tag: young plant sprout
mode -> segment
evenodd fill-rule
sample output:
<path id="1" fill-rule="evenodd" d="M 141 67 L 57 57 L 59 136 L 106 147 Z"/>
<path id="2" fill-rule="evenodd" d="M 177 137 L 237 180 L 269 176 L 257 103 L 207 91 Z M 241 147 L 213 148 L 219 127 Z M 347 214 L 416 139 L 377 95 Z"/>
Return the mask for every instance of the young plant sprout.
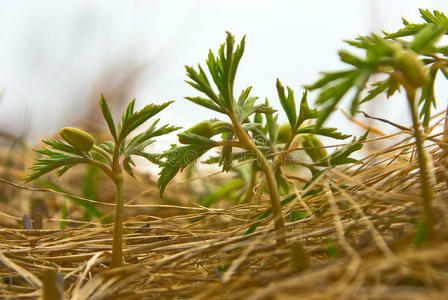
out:
<path id="1" fill-rule="evenodd" d="M 334 128 L 317 128 L 313 126 L 302 126 L 306 120 L 315 119 L 318 115 L 318 111 L 309 109 L 305 92 L 300 105 L 300 110 L 297 115 L 293 91 L 288 87 L 287 97 L 281 83 L 277 80 L 277 88 L 281 104 L 287 115 L 289 123 L 279 129 L 277 122 L 277 116 L 273 116 L 274 111 L 267 102 L 261 105 L 255 105 L 257 97 L 250 96 L 251 87 L 244 89 L 237 99 L 234 95 L 233 89 L 237 69 L 245 48 L 245 37 L 234 50 L 234 37 L 228 32 L 226 43 L 221 45 L 216 57 L 210 49 L 206 62 L 217 92 L 212 86 L 211 82 L 202 67 L 198 64 L 198 69 L 186 66 L 187 74 L 191 81 L 186 82 L 202 93 L 207 97 L 186 97 L 186 99 L 209 109 L 226 115 L 230 122 L 215 119 L 201 122 L 184 132 L 179 134 L 179 141 L 185 146 L 174 146 L 162 155 L 165 159 L 158 183 L 162 195 L 166 186 L 176 174 L 205 153 L 215 147 L 222 147 L 219 157 L 210 158 L 207 163 L 218 163 L 223 166 L 223 171 L 230 171 L 233 161 L 240 161 L 253 160 L 251 182 L 243 201 L 251 199 L 251 192 L 256 182 L 256 173 L 261 169 L 268 187 L 275 227 L 277 245 L 281 246 L 286 244 L 284 222 L 281 210 L 281 200 L 278 186 L 282 186 L 281 170 L 278 169 L 283 163 L 283 155 L 277 155 L 279 151 L 288 150 L 295 137 L 300 134 L 318 134 L 340 139 L 344 139 L 350 136 L 341 134 Z M 220 133 L 222 137 L 221 142 L 210 139 Z M 322 154 L 323 149 L 309 149 L 313 153 L 317 151 Z M 312 154 L 311 159 L 318 157 L 324 159 L 322 155 Z M 241 150 L 233 153 L 232 148 L 240 148 Z M 348 152 L 337 152 L 348 156 Z"/>
<path id="2" fill-rule="evenodd" d="M 394 33 L 386 34 L 382 37 L 374 34 L 360 37 L 353 41 L 346 41 L 350 45 L 365 51 L 365 57 L 360 57 L 344 50 L 339 51 L 340 60 L 352 66 L 350 69 L 344 71 L 323 73 L 321 79 L 306 88 L 313 90 L 320 90 L 316 103 L 324 105 L 323 111 L 316 124 L 321 126 L 344 95 L 350 90 L 356 91 L 351 102 L 351 114 L 355 114 L 360 104 L 371 100 L 385 91 L 388 98 L 403 86 L 406 93 L 414 130 L 422 190 L 423 206 L 423 214 L 420 229 L 417 238 L 419 243 L 434 236 L 434 226 L 435 222 L 432 206 L 434 195 L 431 185 L 432 176 L 428 157 L 424 149 L 425 135 L 419 123 L 419 116 L 423 118 L 423 128 L 428 129 L 431 112 L 431 106 L 435 105 L 434 82 L 439 69 L 448 79 L 448 47 L 437 46 L 437 42 L 448 32 L 448 19 L 444 14 L 437 11 L 420 10 L 422 16 L 426 23 L 422 24 L 411 24 L 403 18 L 405 27 Z M 375 88 L 371 89 L 363 98 L 361 94 L 372 75 L 379 73 L 386 74 L 387 78 L 373 84 Z M 410 36 L 413 40 L 405 40 L 400 38 Z M 418 111 L 418 105 L 421 105 L 420 115 Z"/>
<path id="3" fill-rule="evenodd" d="M 210 49 L 207 61 L 207 66 L 219 93 L 215 92 L 206 74 L 199 64 L 197 70 L 190 66 L 186 66 L 187 74 L 192 81 L 187 81 L 190 85 L 207 96 L 207 98 L 197 97 L 186 97 L 186 99 L 205 107 L 223 114 L 229 118 L 230 124 L 216 120 L 213 134 L 223 133 L 223 139 L 220 143 L 210 139 L 211 136 L 201 135 L 200 131 L 209 127 L 207 123 L 198 124 L 197 130 L 192 130 L 179 134 L 181 142 L 189 144 L 187 146 L 175 147 L 165 153 L 166 161 L 163 166 L 158 183 L 162 194 L 166 186 L 176 174 L 180 170 L 184 168 L 213 147 L 224 146 L 221 163 L 224 170 L 229 170 L 231 166 L 232 147 L 242 148 L 251 152 L 258 161 L 267 179 L 276 230 L 276 240 L 278 245 L 286 244 L 284 222 L 281 213 L 280 196 L 274 174 L 268 161 L 262 151 L 258 148 L 248 132 L 249 128 L 259 125 L 249 123 L 243 126 L 244 121 L 251 115 L 255 113 L 272 113 L 274 110 L 264 105 L 255 105 L 256 97 L 250 97 L 251 86 L 242 91 L 238 99 L 235 98 L 233 89 L 237 68 L 243 54 L 245 45 L 245 39 L 234 49 L 235 39 L 229 32 L 227 35 L 226 44 L 222 44 L 216 57 Z M 233 140 L 234 136 L 238 140 Z"/>
<path id="4" fill-rule="evenodd" d="M 127 172 L 130 176 L 135 177 L 133 169 L 135 165 L 132 156 L 139 156 L 144 158 L 156 164 L 158 155 L 145 152 L 145 148 L 154 142 L 153 138 L 163 135 L 180 128 L 164 125 L 158 128 L 156 126 L 160 119 L 155 120 L 148 129 L 127 141 L 127 137 L 138 127 L 168 106 L 172 101 L 160 105 L 152 104 L 148 105 L 138 111 L 134 111 L 135 100 L 131 101 L 122 117 L 122 121 L 116 126 L 111 114 L 107 99 L 101 96 L 100 104 L 103 116 L 108 126 L 113 141 L 106 141 L 96 146 L 94 139 L 89 133 L 77 128 L 68 127 L 61 129 L 60 135 L 64 141 L 56 140 L 46 140 L 42 141 L 50 147 L 34 150 L 46 157 L 38 159 L 31 168 L 32 172 L 24 179 L 27 183 L 58 168 L 57 175 L 60 176 L 72 167 L 78 164 L 87 164 L 95 166 L 102 170 L 115 184 L 117 193 L 114 226 L 112 254 L 111 264 L 112 268 L 120 266 L 123 258 L 122 251 L 123 221 L 124 195 L 123 186 L 123 171 Z"/>

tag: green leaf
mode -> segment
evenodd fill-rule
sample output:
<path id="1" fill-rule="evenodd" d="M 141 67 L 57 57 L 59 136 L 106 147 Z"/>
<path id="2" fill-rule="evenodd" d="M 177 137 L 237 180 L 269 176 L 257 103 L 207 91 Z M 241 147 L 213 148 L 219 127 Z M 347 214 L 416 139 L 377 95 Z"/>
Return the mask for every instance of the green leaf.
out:
<path id="1" fill-rule="evenodd" d="M 367 95 L 359 102 L 361 104 L 369 101 L 373 99 L 379 95 L 387 90 L 387 96 L 388 98 L 393 95 L 398 88 L 397 82 L 390 77 L 387 79 L 373 83 L 372 86 L 376 87 L 370 90 L 369 90 Z"/>
<path id="2" fill-rule="evenodd" d="M 240 178 L 236 178 L 225 184 L 216 189 L 215 191 L 209 194 L 203 199 L 201 200 L 200 205 L 205 207 L 209 207 L 221 198 L 227 195 L 231 192 L 236 189 L 238 189 L 244 186 L 244 180 Z"/>
<path id="3" fill-rule="evenodd" d="M 218 55 L 216 57 L 210 49 L 206 63 L 211 76 L 219 92 L 219 96 L 214 92 L 204 72 L 199 65 L 199 73 L 191 67 L 187 67 L 187 74 L 193 81 L 186 81 L 196 89 L 205 94 L 209 97 L 211 101 L 218 105 L 223 112 L 229 113 L 231 107 L 234 103 L 233 87 L 237 69 L 245 47 L 245 36 L 241 41 L 234 52 L 234 47 L 235 41 L 233 36 L 228 31 L 227 34 L 226 43 L 221 45 L 218 51 Z M 198 99 L 194 99 L 199 104 L 214 110 L 218 110 L 216 108 L 205 102 Z"/>
<path id="4" fill-rule="evenodd" d="M 357 162 L 357 160 L 352 158 L 347 157 L 352 153 L 361 149 L 363 145 L 362 142 L 365 141 L 370 131 L 369 128 L 357 141 L 356 136 L 352 141 L 352 143 L 346 146 L 341 149 L 337 149 L 326 158 L 315 164 L 318 166 L 329 167 Z"/>
<path id="5" fill-rule="evenodd" d="M 231 91 L 233 91 L 233 87 L 236 75 L 237 69 L 245 48 L 245 34 L 236 49 L 233 55 L 233 61 L 230 69 L 230 73 L 229 80 L 231 84 Z M 232 35 L 228 32 L 227 31 L 228 37 Z"/>
<path id="6" fill-rule="evenodd" d="M 159 175 L 158 185 L 161 196 L 165 189 L 167 184 L 171 181 L 178 172 L 178 171 L 183 169 L 190 164 L 195 161 L 205 153 L 216 145 L 216 142 L 208 140 L 212 142 L 207 142 L 187 145 L 187 146 L 175 147 L 163 153 L 162 157 L 166 157 L 166 161 L 162 165 L 162 169 Z"/>
<path id="7" fill-rule="evenodd" d="M 406 24 L 406 27 L 401 29 L 396 32 L 392 33 L 387 33 L 385 34 L 385 38 L 392 39 L 401 38 L 399 37 L 404 37 L 416 34 L 416 33 L 422 29 L 424 25 L 422 24 Z"/>
<path id="8" fill-rule="evenodd" d="M 330 128 L 322 127 L 318 128 L 314 125 L 304 127 L 300 128 L 295 132 L 298 134 L 305 134 L 305 133 L 318 135 L 325 136 L 336 139 L 341 140 L 342 140 L 352 136 L 350 135 L 346 135 L 341 133 L 337 131 L 337 128 Z"/>
<path id="9" fill-rule="evenodd" d="M 110 132 L 115 141 L 117 141 L 117 136 L 115 126 L 108 103 L 108 101 L 101 93 L 101 98 L 99 103 L 103 114 L 104 119 L 105 119 L 108 126 Z"/>
<path id="10" fill-rule="evenodd" d="M 156 126 L 160 119 L 155 120 L 145 131 L 137 135 L 133 138 L 131 140 L 126 146 L 126 151 L 132 154 L 135 148 L 137 152 L 138 151 L 143 151 L 145 147 L 153 142 L 151 139 L 155 137 L 167 134 L 176 130 L 180 129 L 181 127 L 170 126 L 166 124 L 157 129 Z"/>
<path id="11" fill-rule="evenodd" d="M 435 96 L 434 85 L 438 69 L 436 68 L 432 68 L 429 73 L 429 79 L 425 86 L 422 88 L 421 95 L 419 101 L 419 105 L 423 104 L 420 113 L 420 118 L 424 117 L 423 118 L 423 126 L 426 130 L 428 128 L 431 117 L 431 106 L 436 107 L 436 100 Z"/>
<path id="12" fill-rule="evenodd" d="M 329 72 L 323 72 L 319 73 L 322 74 L 322 78 L 315 82 L 314 84 L 310 85 L 305 85 L 304 87 L 309 90 L 313 90 L 321 88 L 334 81 L 345 77 L 353 72 L 353 70 L 345 70 L 347 71 Z"/>
<path id="13" fill-rule="evenodd" d="M 255 113 L 254 108 L 255 101 L 259 98 L 257 97 L 249 97 L 245 102 L 240 105 L 242 106 L 238 105 L 239 106 L 235 107 L 235 113 L 239 121 L 242 122 L 248 118 L 251 114 Z"/>
<path id="14" fill-rule="evenodd" d="M 287 87 L 288 92 L 288 96 L 286 98 L 285 91 L 285 90 L 279 79 L 277 79 L 276 84 L 279 99 L 282 106 L 288 118 L 291 128 L 295 128 L 296 126 L 297 118 L 296 107 L 293 90 L 289 87 Z"/>
<path id="15" fill-rule="evenodd" d="M 208 96 L 211 100 L 217 104 L 223 109 L 224 109 L 224 107 L 221 102 L 219 98 L 215 93 L 211 87 L 209 82 L 207 78 L 204 79 L 200 74 L 195 71 L 193 67 L 187 66 L 186 65 L 187 76 L 191 78 L 194 81 L 186 81 L 186 82 L 199 91 L 203 93 Z M 201 66 L 199 64 L 199 69 L 203 70 L 202 69 Z"/>
<path id="16" fill-rule="evenodd" d="M 369 65 L 367 62 L 355 55 L 345 50 L 340 50 L 338 53 L 341 61 L 354 66 L 358 68 L 364 68 Z"/>
<path id="17" fill-rule="evenodd" d="M 249 87 L 247 88 L 241 92 L 241 93 L 238 100 L 238 106 L 243 107 L 244 104 L 248 98 L 252 87 Z"/>
<path id="18" fill-rule="evenodd" d="M 122 124 L 126 123 L 129 119 L 132 114 L 134 113 L 135 99 L 134 99 L 130 101 L 126 109 L 124 114 L 122 116 Z"/>
<path id="19" fill-rule="evenodd" d="M 295 221 L 304 219 L 308 217 L 308 211 L 304 210 L 295 210 L 291 211 L 288 221 L 290 222 L 294 222 Z"/>
<path id="20" fill-rule="evenodd" d="M 131 177 L 136 178 L 134 173 L 133 171 L 133 167 L 135 167 L 135 163 L 134 162 L 130 156 L 127 156 L 123 161 L 123 168 Z"/>
<path id="21" fill-rule="evenodd" d="M 106 141 L 102 143 L 99 146 L 100 148 L 104 150 L 110 154 L 113 154 L 115 146 L 115 143 L 111 141 Z"/>
<path id="22" fill-rule="evenodd" d="M 133 155 L 142 157 L 146 159 L 150 162 L 155 164 L 160 165 L 160 160 L 161 154 L 154 153 L 140 152 L 138 153 L 134 153 Z"/>
<path id="23" fill-rule="evenodd" d="M 38 178 L 56 169 L 62 168 L 59 174 L 62 175 L 66 171 L 73 166 L 77 164 L 83 163 L 87 163 L 90 161 L 87 159 L 82 157 L 78 157 L 70 155 L 52 151 L 44 148 L 45 149 L 36 149 L 35 151 L 42 154 L 49 156 L 47 157 L 40 158 L 28 169 L 32 170 L 31 174 L 27 175 L 24 179 L 25 182 L 29 182 Z"/>
<path id="24" fill-rule="evenodd" d="M 278 115 L 270 114 L 266 114 L 266 126 L 267 131 L 269 134 L 269 138 L 272 143 L 275 143 L 277 139 L 278 133 L 278 126 L 277 122 L 278 118 Z M 269 106 L 269 103 L 267 98 L 266 97 L 265 104 L 267 106 Z"/>
<path id="25" fill-rule="evenodd" d="M 447 24 L 448 22 L 448 17 L 446 17 L 446 15 L 442 13 L 437 10 L 434 10 L 432 14 L 428 9 L 424 10 L 425 9 L 419 9 L 420 12 L 423 19 L 429 23 L 440 24 L 438 25 Z"/>
<path id="26" fill-rule="evenodd" d="M 62 141 L 58 140 L 43 140 L 41 141 L 48 145 L 54 149 L 68 153 L 77 155 L 78 156 L 82 157 L 86 157 L 86 154 L 82 151 L 69 145 Z"/>
<path id="27" fill-rule="evenodd" d="M 229 163 L 233 162 L 234 161 L 242 162 L 255 159 L 255 157 L 253 151 L 240 151 L 236 152 L 232 152 L 230 157 L 229 159 Z M 220 156 L 213 156 L 204 161 L 203 162 L 203 163 L 208 164 L 220 163 L 222 161 L 224 153 L 223 154 L 222 151 Z"/>
<path id="28" fill-rule="evenodd" d="M 146 105 L 144 108 L 137 112 L 133 112 L 129 115 L 125 113 L 121 126 L 121 130 L 119 132 L 119 136 L 118 141 L 123 141 L 132 131 L 152 117 L 161 111 L 174 101 L 169 101 L 160 105 L 152 104 Z"/>
<path id="29" fill-rule="evenodd" d="M 276 112 L 278 110 L 276 110 L 271 107 L 264 105 L 266 104 L 262 104 L 260 105 L 255 105 L 252 110 L 251 115 L 252 113 L 265 114 L 272 114 Z"/>
<path id="30" fill-rule="evenodd" d="M 232 167 L 232 163 L 233 159 L 232 154 L 232 147 L 230 146 L 224 146 L 222 149 L 221 153 L 221 157 L 219 163 L 223 168 L 223 172 L 229 172 Z M 230 134 L 223 135 L 223 140 L 232 140 L 234 135 L 233 133 L 228 133 Z"/>
<path id="31" fill-rule="evenodd" d="M 300 105 L 300 109 L 299 116 L 297 120 L 295 128 L 296 131 L 305 120 L 318 118 L 319 113 L 318 113 L 317 109 L 310 109 L 308 104 L 307 97 L 307 93 L 306 89 L 304 93 L 303 93 Z"/>
<path id="32" fill-rule="evenodd" d="M 226 110 L 223 109 L 217 105 L 211 100 L 205 98 L 199 97 L 185 97 L 185 99 L 209 109 L 216 111 L 220 113 L 226 113 Z"/>
<path id="33" fill-rule="evenodd" d="M 352 116 L 355 115 L 358 109 L 360 102 L 360 96 L 362 91 L 364 90 L 372 72 L 368 70 L 366 70 L 361 73 L 358 77 L 355 82 L 355 94 L 352 99 L 350 107 L 350 112 Z"/>
<path id="34" fill-rule="evenodd" d="M 418 53 L 426 49 L 433 47 L 436 42 L 445 34 L 448 29 L 448 22 L 442 26 L 430 23 L 429 24 L 425 24 L 422 28 L 418 33 L 414 35 L 414 38 L 411 44 L 411 49 Z"/>
<path id="35" fill-rule="evenodd" d="M 339 76 L 337 77 L 332 77 L 332 80 L 325 80 L 326 84 L 322 88 L 316 100 L 316 104 L 325 104 L 325 105 L 320 114 L 316 124 L 317 127 L 320 127 L 326 120 L 333 111 L 342 98 L 346 93 L 360 82 L 365 83 L 364 75 L 366 71 L 362 71 L 354 69 L 344 73 L 343 72 L 339 72 L 343 77 Z M 330 82 L 336 80 L 333 84 L 329 84 Z M 357 93 L 360 92 L 358 87 Z"/>
<path id="36" fill-rule="evenodd" d="M 279 188 L 279 191 L 281 195 L 285 195 L 289 193 L 289 186 L 287 182 L 283 176 L 280 168 L 274 173 L 277 184 Z"/>

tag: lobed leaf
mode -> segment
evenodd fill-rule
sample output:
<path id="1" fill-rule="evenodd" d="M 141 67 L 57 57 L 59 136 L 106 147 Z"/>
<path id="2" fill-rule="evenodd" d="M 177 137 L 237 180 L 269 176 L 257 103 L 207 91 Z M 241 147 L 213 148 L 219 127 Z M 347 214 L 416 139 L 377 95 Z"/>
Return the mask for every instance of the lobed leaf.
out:
<path id="1" fill-rule="evenodd" d="M 164 109 L 174 101 L 169 101 L 160 105 L 152 104 L 147 105 L 138 112 L 131 112 L 128 116 L 126 112 L 125 115 L 126 117 L 123 118 L 123 122 L 120 127 L 118 141 L 123 141 L 132 131 L 152 117 Z M 130 104 L 132 107 L 134 106 Z"/>
<path id="2" fill-rule="evenodd" d="M 330 167 L 352 163 L 358 162 L 356 161 L 358 160 L 347 157 L 352 154 L 352 153 L 361 149 L 363 145 L 362 142 L 365 141 L 370 131 L 369 128 L 357 141 L 356 136 L 353 140 L 352 143 L 348 145 L 341 149 L 337 149 L 327 157 L 316 164 L 317 166 Z"/>
<path id="3" fill-rule="evenodd" d="M 209 140 L 208 142 L 198 143 L 179 147 L 175 146 L 171 149 L 163 153 L 161 157 L 165 157 L 166 161 L 162 163 L 162 169 L 159 175 L 158 185 L 161 196 L 162 195 L 168 183 L 172 180 L 179 170 L 183 170 L 188 165 L 195 161 L 205 153 L 216 145 L 216 142 Z"/>
<path id="4" fill-rule="evenodd" d="M 287 87 L 288 92 L 288 96 L 286 97 L 284 88 L 279 79 L 277 79 L 276 84 L 279 99 L 282 106 L 288 118 L 291 128 L 295 128 L 296 126 L 297 118 L 296 107 L 293 90 L 289 87 Z"/>
<path id="5" fill-rule="evenodd" d="M 209 109 L 222 113 L 226 113 L 226 110 L 223 109 L 214 103 L 212 100 L 200 97 L 185 97 L 185 99 Z"/>
<path id="6" fill-rule="evenodd" d="M 351 135 L 346 135 L 341 133 L 337 131 L 337 128 L 333 128 L 317 127 L 314 125 L 310 125 L 305 127 L 300 128 L 295 132 L 298 134 L 306 134 L 304 133 L 310 134 L 314 134 L 318 135 L 325 136 L 336 139 L 341 140 L 351 137 Z"/>
<path id="7" fill-rule="evenodd" d="M 432 68 L 429 73 L 429 79 L 425 86 L 422 89 L 420 98 L 418 102 L 420 106 L 423 102 L 419 117 L 422 118 L 423 116 L 423 126 L 426 130 L 428 128 L 431 117 L 431 106 L 436 107 L 436 100 L 435 96 L 434 85 L 438 69 L 436 68 Z"/>
<path id="8" fill-rule="evenodd" d="M 118 137 L 117 136 L 115 126 L 108 103 L 108 101 L 101 93 L 101 98 L 99 103 L 103 114 L 104 119 L 105 119 L 108 126 L 110 132 L 114 140 L 117 141 Z"/>

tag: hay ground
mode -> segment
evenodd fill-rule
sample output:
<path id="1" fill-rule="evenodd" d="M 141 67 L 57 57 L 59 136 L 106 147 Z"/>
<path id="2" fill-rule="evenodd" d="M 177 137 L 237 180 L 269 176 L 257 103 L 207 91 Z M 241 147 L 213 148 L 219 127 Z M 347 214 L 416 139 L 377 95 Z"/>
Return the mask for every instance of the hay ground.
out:
<path id="1" fill-rule="evenodd" d="M 448 190 L 447 155 L 442 133 L 431 133 L 426 142 L 426 151 L 432 158 L 433 188 L 436 194 L 437 239 L 418 248 L 413 242 L 422 208 L 418 165 L 411 136 L 407 131 L 382 138 L 396 143 L 392 146 L 369 154 L 358 163 L 349 167 L 329 169 L 309 187 L 302 191 L 303 182 L 296 181 L 296 199 L 282 207 L 286 220 L 293 211 L 307 211 L 307 217 L 287 223 L 287 246 L 276 247 L 272 218 L 265 218 L 253 233 L 244 235 L 246 231 L 269 206 L 269 199 L 265 194 L 253 202 L 245 204 L 230 203 L 223 200 L 209 209 L 191 203 L 191 185 L 203 180 L 220 184 L 229 178 L 214 174 L 188 180 L 179 180 L 168 188 L 166 202 L 159 199 L 153 177 L 143 175 L 136 181 L 126 179 L 127 216 L 124 252 L 125 265 L 117 269 L 108 269 L 112 239 L 112 227 L 101 225 L 98 219 L 82 222 L 82 210 L 65 199 L 66 194 L 32 186 L 22 186 L 21 181 L 30 162 L 29 151 L 3 152 L 4 163 L 9 156 L 9 164 L 2 163 L 0 218 L 0 295 L 1 299 L 35 299 L 41 297 L 44 285 L 55 291 L 60 288 L 67 299 L 297 299 L 448 299 Z M 113 209 L 113 187 L 106 181 L 100 181 L 99 198 L 94 201 L 100 210 L 110 215 Z M 37 207 L 44 213 L 43 229 L 23 229 L 22 215 Z M 81 169 L 77 169 L 65 180 L 59 179 L 61 184 L 78 194 Z M 63 202 L 68 203 L 67 229 L 59 229 Z M 313 190 L 318 192 L 305 197 L 306 193 Z"/>

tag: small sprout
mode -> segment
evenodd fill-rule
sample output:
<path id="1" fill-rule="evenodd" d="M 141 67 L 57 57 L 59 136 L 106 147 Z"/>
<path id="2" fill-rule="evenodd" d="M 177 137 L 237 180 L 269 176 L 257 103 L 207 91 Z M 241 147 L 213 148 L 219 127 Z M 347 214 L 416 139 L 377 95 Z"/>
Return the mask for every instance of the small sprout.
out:
<path id="1" fill-rule="evenodd" d="M 58 140 L 47 140 L 43 142 L 50 148 L 36 149 L 36 152 L 46 156 L 37 160 L 34 165 L 29 168 L 33 171 L 24 180 L 28 182 L 36 179 L 54 170 L 58 170 L 57 175 L 60 176 L 75 165 L 86 164 L 97 167 L 103 171 L 113 182 L 116 188 L 116 201 L 111 264 L 112 268 L 120 266 L 123 259 L 123 226 L 124 204 L 123 171 L 134 177 L 134 170 L 135 164 L 132 157 L 142 157 L 153 163 L 158 163 L 158 155 L 146 152 L 145 148 L 154 142 L 153 138 L 169 133 L 180 128 L 166 125 L 157 127 L 159 120 L 155 120 L 146 130 L 130 139 L 127 138 L 133 131 L 172 103 L 171 100 L 160 105 L 152 104 L 147 105 L 138 111 L 134 110 L 135 99 L 131 101 L 128 105 L 120 123 L 115 124 L 106 98 L 101 96 L 100 104 L 103 116 L 108 126 L 113 141 L 107 141 L 97 146 L 92 136 L 88 133 L 79 129 L 70 127 L 63 128 L 59 133 L 65 142 Z M 92 150 L 98 155 L 91 155 L 87 152 Z M 35 229 L 38 223 L 35 219 L 34 227 Z"/>
<path id="2" fill-rule="evenodd" d="M 214 128 L 213 124 L 209 121 L 203 121 L 186 130 L 185 133 L 189 133 L 198 135 L 203 137 L 210 138 L 214 135 Z M 190 144 L 191 142 L 183 137 L 184 136 L 179 136 L 179 142 L 183 144 Z"/>
<path id="3" fill-rule="evenodd" d="M 282 123 L 284 124 L 280 125 L 278 132 L 277 141 L 279 143 L 286 143 L 291 134 L 291 127 L 290 123 Z"/>
<path id="4" fill-rule="evenodd" d="M 88 133 L 80 129 L 71 127 L 66 127 L 61 129 L 59 133 L 60 135 L 67 143 L 75 148 L 85 152 L 89 152 L 92 148 L 95 142 L 93 137 Z"/>
<path id="5" fill-rule="evenodd" d="M 433 209 L 434 190 L 430 183 L 435 180 L 430 167 L 430 160 L 424 148 L 425 134 L 420 126 L 419 118 L 423 118 L 423 128 L 428 130 L 432 107 L 436 107 L 436 99 L 434 91 L 434 85 L 439 69 L 444 75 L 446 51 L 446 45 L 439 45 L 439 41 L 443 41 L 442 37 L 448 33 L 448 24 L 446 16 L 438 11 L 419 10 L 426 23 L 418 24 L 412 24 L 404 20 L 405 27 L 394 33 L 387 33 L 382 37 L 374 34 L 359 37 L 353 41 L 346 41 L 351 45 L 364 51 L 365 55 L 356 59 L 347 59 L 347 51 L 342 52 L 339 59 L 350 65 L 348 69 L 336 72 L 323 72 L 321 78 L 307 88 L 311 90 L 320 90 L 316 102 L 324 107 L 318 118 L 317 125 L 321 126 L 344 96 L 350 91 L 354 91 L 351 102 L 351 114 L 354 115 L 358 110 L 359 105 L 372 99 L 384 92 L 389 98 L 402 86 L 405 90 L 411 114 L 418 162 L 420 169 L 421 192 L 423 203 L 423 216 L 422 223 L 427 233 L 427 240 L 435 237 L 435 221 Z M 374 88 L 369 91 L 365 97 L 361 98 L 368 82 L 377 72 L 390 75 L 386 79 L 373 83 Z M 412 36 L 408 41 L 400 38 Z M 420 113 L 417 109 L 421 106 Z"/>
<path id="6" fill-rule="evenodd" d="M 327 157 L 327 152 L 325 148 L 317 148 L 313 149 L 305 149 L 305 151 L 308 155 L 313 161 L 313 162 L 317 162 L 320 161 L 326 157 Z M 302 146 L 305 147 L 311 147 L 309 148 L 318 147 L 322 147 L 323 145 L 319 138 L 314 135 L 309 134 L 311 135 L 305 135 L 302 139 Z"/>

